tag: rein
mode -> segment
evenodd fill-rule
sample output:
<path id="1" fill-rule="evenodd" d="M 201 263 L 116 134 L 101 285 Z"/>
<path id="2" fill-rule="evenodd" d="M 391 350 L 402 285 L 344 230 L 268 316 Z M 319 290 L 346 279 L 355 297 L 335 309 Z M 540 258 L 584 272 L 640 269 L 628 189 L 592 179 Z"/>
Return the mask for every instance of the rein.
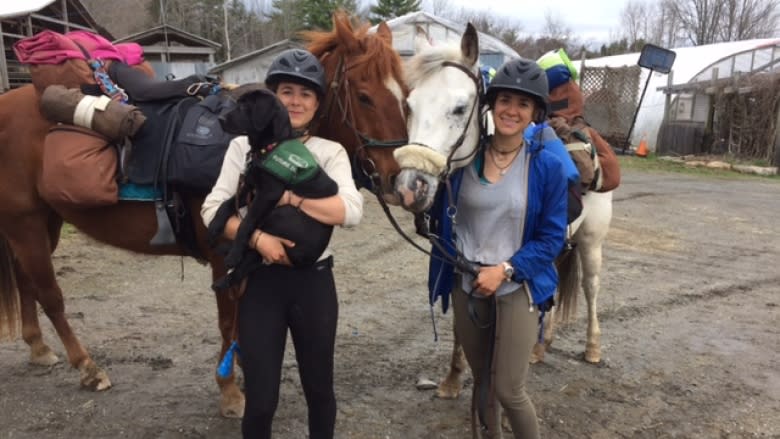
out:
<path id="1" fill-rule="evenodd" d="M 492 378 L 493 359 L 495 348 L 495 338 L 497 323 L 496 295 L 488 297 L 489 313 L 485 324 L 481 324 L 475 305 L 474 289 L 468 292 L 467 311 L 470 319 L 476 327 L 483 330 L 488 329 L 491 334 L 485 361 L 482 382 L 476 403 L 480 427 L 483 432 L 487 431 L 486 412 L 490 397 L 493 393 L 494 384 Z M 454 67 L 466 74 L 472 81 L 476 88 L 476 98 L 471 107 L 468 118 L 462 132 L 452 145 L 446 163 L 447 165 L 440 178 L 447 187 L 449 204 L 447 213 L 454 225 L 457 209 L 454 205 L 448 176 L 452 171 L 452 164 L 456 161 L 469 161 L 475 156 L 479 148 L 474 148 L 473 152 L 466 157 L 457 160 L 453 158 L 456 151 L 463 145 L 474 116 L 484 105 L 484 86 L 481 75 L 477 76 L 462 64 L 450 61 L 444 61 L 441 67 Z M 454 244 L 450 245 L 456 256 L 451 256 L 440 242 L 437 236 L 427 230 L 428 221 L 424 221 L 425 231 L 417 224 L 418 228 L 417 232 L 428 239 L 430 243 L 442 253 L 441 258 L 423 249 L 402 232 L 384 203 L 380 198 L 383 209 L 398 233 L 415 247 L 431 257 L 449 263 L 462 273 L 467 273 L 477 277 L 479 272 L 479 265 L 467 260 L 463 254 Z M 478 122 L 479 135 L 480 139 L 486 134 L 486 128 L 484 119 L 480 118 Z M 435 322 L 433 318 L 433 307 L 431 307 L 431 318 L 433 323 L 435 339 L 437 338 Z M 430 148 L 429 146 L 419 142 L 409 142 L 420 146 Z"/>
<path id="2" fill-rule="evenodd" d="M 344 57 L 340 57 L 334 76 L 330 84 L 332 95 L 324 107 L 329 110 L 335 104 L 342 115 L 341 123 L 346 124 L 352 131 L 359 145 L 355 153 L 356 160 L 360 166 L 360 170 L 369 180 L 373 187 L 381 187 L 381 181 L 374 162 L 368 155 L 367 148 L 374 148 L 382 149 L 391 148 L 396 148 L 407 144 L 408 139 L 402 139 L 387 141 L 380 141 L 369 136 L 357 129 L 354 113 L 351 106 L 349 80 L 346 72 L 356 65 L 347 66 L 344 61 Z M 341 93 L 342 89 L 344 97 L 342 102 Z M 326 114 L 332 114 L 327 110 Z"/>

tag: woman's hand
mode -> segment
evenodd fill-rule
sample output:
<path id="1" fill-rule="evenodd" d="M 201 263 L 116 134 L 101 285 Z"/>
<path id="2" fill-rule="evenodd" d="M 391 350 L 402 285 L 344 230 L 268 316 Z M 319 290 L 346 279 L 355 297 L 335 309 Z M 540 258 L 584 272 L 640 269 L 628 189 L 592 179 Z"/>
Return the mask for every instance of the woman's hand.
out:
<path id="1" fill-rule="evenodd" d="M 301 203 L 304 199 L 296 194 L 289 190 L 285 190 L 284 192 L 278 201 L 276 207 L 287 205 L 291 205 L 299 208 Z"/>
<path id="2" fill-rule="evenodd" d="M 481 267 L 473 285 L 477 291 L 485 296 L 492 296 L 506 279 L 504 273 L 504 268 L 502 264 L 491 266 Z"/>
<path id="3" fill-rule="evenodd" d="M 291 248 L 295 246 L 295 243 L 289 240 L 257 230 L 256 229 L 250 242 L 255 250 L 262 256 L 264 263 L 269 264 L 275 263 L 290 266 L 292 265 L 286 253 L 286 248 Z"/>

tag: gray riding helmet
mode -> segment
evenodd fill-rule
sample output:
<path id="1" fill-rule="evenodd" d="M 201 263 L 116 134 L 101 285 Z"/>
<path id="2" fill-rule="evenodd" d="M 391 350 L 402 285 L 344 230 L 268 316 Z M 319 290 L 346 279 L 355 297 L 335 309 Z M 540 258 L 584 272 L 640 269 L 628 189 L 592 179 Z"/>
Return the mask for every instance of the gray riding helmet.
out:
<path id="1" fill-rule="evenodd" d="M 499 68 L 494 77 L 488 86 L 486 93 L 488 102 L 492 108 L 497 94 L 499 90 L 517 91 L 531 96 L 535 99 L 543 114 L 540 120 L 544 119 L 549 111 L 549 98 L 548 81 L 545 71 L 534 61 L 522 58 L 509 61 Z"/>
<path id="2" fill-rule="evenodd" d="M 279 82 L 288 81 L 302 84 L 311 87 L 318 94 L 321 99 L 324 96 L 326 88 L 326 78 L 324 69 L 321 63 L 314 55 L 307 51 L 302 49 L 288 49 L 277 56 L 272 63 L 267 73 L 265 81 L 266 86 L 275 92 Z"/>

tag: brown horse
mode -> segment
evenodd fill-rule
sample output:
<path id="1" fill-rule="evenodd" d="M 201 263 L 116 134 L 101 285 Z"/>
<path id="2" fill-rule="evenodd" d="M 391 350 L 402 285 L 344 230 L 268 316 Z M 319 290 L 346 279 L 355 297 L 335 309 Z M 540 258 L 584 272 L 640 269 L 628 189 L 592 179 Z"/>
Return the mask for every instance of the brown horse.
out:
<path id="1" fill-rule="evenodd" d="M 185 249 L 176 245 L 155 247 L 148 244 L 157 229 L 153 203 L 123 201 L 108 207 L 81 209 L 53 208 L 41 198 L 36 186 L 41 172 L 44 138 L 52 124 L 41 115 L 39 100 L 46 81 L 73 87 L 92 82 L 88 65 L 81 60 L 69 60 L 68 72 L 0 95 L 0 337 L 17 332 L 21 320 L 21 335 L 30 348 L 30 362 L 37 365 L 50 365 L 60 361 L 43 339 L 37 315 L 36 300 L 51 321 L 65 348 L 69 363 L 80 371 L 81 386 L 100 391 L 111 386 L 108 376 L 95 362 L 73 332 L 66 318 L 62 292 L 56 281 L 51 255 L 56 249 L 63 221 L 67 221 L 96 240 L 131 251 L 154 255 L 185 255 Z M 389 151 L 370 148 L 363 139 L 375 139 L 379 142 L 395 141 L 406 137 L 406 126 L 401 107 L 403 95 L 400 59 L 392 47 L 390 30 L 384 23 L 375 34 L 367 32 L 367 25 L 354 30 L 347 15 L 339 14 L 334 17 L 334 31 L 306 34 L 312 48 L 323 59 L 329 81 L 345 85 L 328 91 L 325 101 L 325 116 L 317 134 L 327 136 L 343 144 L 351 156 L 375 167 L 369 170 L 385 191 L 390 191 L 391 173 L 398 171 Z M 185 199 L 194 216 L 198 248 L 209 262 L 214 280 L 226 273 L 222 258 L 207 246 L 206 230 L 198 216 L 202 198 Z M 227 417 L 241 417 L 244 409 L 244 398 L 232 373 L 226 378 L 217 377 L 221 395 L 220 412 Z M 223 342 L 220 357 L 226 352 L 234 335 L 236 293 L 217 294 L 219 326 Z"/>

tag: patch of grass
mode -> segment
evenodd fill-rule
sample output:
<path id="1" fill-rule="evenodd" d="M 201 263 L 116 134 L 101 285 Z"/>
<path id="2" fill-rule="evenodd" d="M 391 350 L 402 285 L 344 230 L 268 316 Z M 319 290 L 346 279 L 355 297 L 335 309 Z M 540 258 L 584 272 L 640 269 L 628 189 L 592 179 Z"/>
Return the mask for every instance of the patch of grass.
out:
<path id="1" fill-rule="evenodd" d="M 64 222 L 62 226 L 61 231 L 61 236 L 62 238 L 66 238 L 73 235 L 78 233 L 78 231 L 75 226 L 69 223 Z"/>
<path id="2" fill-rule="evenodd" d="M 620 164 L 621 170 L 636 170 L 654 172 L 669 172 L 727 179 L 750 179 L 773 180 L 780 182 L 780 175 L 763 176 L 752 174 L 746 174 L 731 170 L 723 170 L 704 167 L 694 167 L 686 166 L 681 162 L 665 160 L 661 160 L 655 154 L 651 154 L 645 158 L 633 156 L 625 156 L 619 155 L 618 160 Z M 739 162 L 739 164 L 755 165 L 750 163 Z M 734 164 L 734 161 L 729 161 L 724 159 L 723 161 Z M 756 164 L 755 166 L 766 166 Z"/>

